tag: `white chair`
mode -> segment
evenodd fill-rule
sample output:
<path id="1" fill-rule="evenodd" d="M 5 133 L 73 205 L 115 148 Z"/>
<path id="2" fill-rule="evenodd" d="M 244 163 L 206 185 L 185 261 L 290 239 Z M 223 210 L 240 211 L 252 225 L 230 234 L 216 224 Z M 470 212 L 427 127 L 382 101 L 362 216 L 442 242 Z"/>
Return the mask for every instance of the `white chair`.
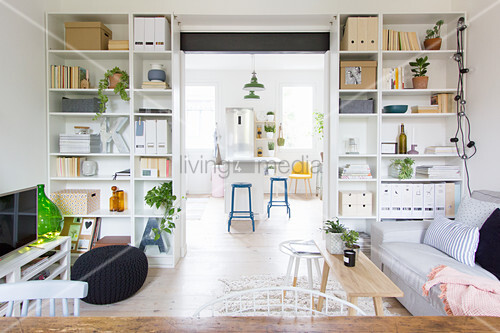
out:
<path id="1" fill-rule="evenodd" d="M 290 284 L 291 273 L 294 262 L 295 262 L 294 274 L 292 282 L 292 286 L 296 288 L 300 262 L 301 259 L 305 259 L 307 264 L 309 289 L 313 289 L 313 281 L 312 262 L 314 262 L 318 278 L 321 279 L 322 274 L 320 268 L 319 261 L 322 257 L 318 249 L 318 254 L 308 253 L 296 253 L 290 244 L 298 243 L 309 244 L 309 241 L 299 240 L 289 240 L 280 243 L 279 248 L 281 252 L 289 256 L 289 260 L 285 280 L 285 284 L 288 285 Z M 315 244 L 314 247 L 317 249 Z"/>
<path id="2" fill-rule="evenodd" d="M 208 302 L 199 308 L 192 316 L 197 318 L 217 315 L 226 316 L 286 316 L 301 317 L 317 315 L 322 316 L 346 316 L 348 308 L 352 308 L 360 315 L 366 316 L 365 312 L 355 305 L 339 298 L 317 291 L 294 287 L 280 286 L 282 287 L 274 287 L 251 289 L 228 294 Z M 319 298 L 320 296 L 325 298 L 325 305 L 321 311 L 317 310 L 315 305 L 314 298 Z"/>
<path id="3" fill-rule="evenodd" d="M 88 292 L 88 286 L 87 282 L 62 280 L 46 280 L 42 281 L 32 281 L 13 283 L 9 283 L 0 285 L 0 302 L 8 302 L 6 316 L 10 318 L 13 314 L 15 301 L 22 301 L 21 317 L 27 317 L 29 306 L 29 300 L 36 300 L 36 316 L 41 316 L 43 299 L 49 299 L 50 305 L 50 316 L 55 317 L 55 299 L 62 299 L 62 308 L 63 316 L 68 316 L 68 299 L 74 299 L 74 317 L 79 316 L 80 308 L 80 299 L 86 297 Z"/>

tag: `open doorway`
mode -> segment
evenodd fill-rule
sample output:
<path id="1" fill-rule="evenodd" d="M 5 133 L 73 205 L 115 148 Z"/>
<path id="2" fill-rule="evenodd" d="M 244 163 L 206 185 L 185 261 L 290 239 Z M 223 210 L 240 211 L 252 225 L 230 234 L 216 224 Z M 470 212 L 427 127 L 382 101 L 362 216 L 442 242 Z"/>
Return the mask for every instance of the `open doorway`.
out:
<path id="1" fill-rule="evenodd" d="M 259 215 L 256 221 L 256 231 L 263 230 L 263 226 L 282 232 L 290 225 L 294 231 L 300 230 L 299 223 L 320 226 L 323 212 L 321 167 L 324 142 L 322 138 L 322 124 L 318 122 L 327 107 L 324 96 L 325 78 L 325 54 L 189 54 L 185 54 L 185 94 L 184 103 L 185 107 L 186 161 L 185 165 L 187 198 L 186 211 L 188 248 L 193 245 L 192 239 L 198 233 L 204 234 L 203 228 L 191 228 L 189 224 L 218 220 L 209 228 L 216 228 L 221 233 L 227 233 L 228 208 L 231 198 L 226 172 L 215 176 L 213 172 L 219 151 L 222 161 L 231 160 L 229 126 L 227 119 L 228 109 L 235 108 L 251 109 L 253 122 L 250 128 L 253 154 L 247 158 L 272 157 L 277 163 L 273 172 L 277 176 L 289 177 L 294 163 L 307 161 L 311 167 L 311 178 L 294 180 L 289 196 L 292 218 L 288 219 L 286 208 L 271 208 L 271 217 L 267 218 L 266 206 L 269 200 L 270 184 L 270 172 L 265 164 L 254 168 L 255 175 L 242 176 L 241 181 L 251 181 L 252 177 L 262 177 L 262 188 L 252 187 L 252 191 L 263 191 L 263 199 L 253 201 L 255 213 Z M 245 83 L 249 82 L 254 68 L 260 83 L 264 84 L 265 90 L 256 92 L 260 99 L 244 99 L 248 92 L 242 89 Z M 232 226 L 231 233 L 252 233 L 251 222 L 236 220 Z M 265 125 L 275 125 L 273 139 L 266 139 Z M 284 185 L 274 183 L 274 193 L 278 192 L 282 201 L 284 194 Z M 270 112 L 274 113 L 274 119 L 268 123 L 266 116 Z M 278 136 L 284 139 L 284 145 L 278 146 Z M 224 199 L 221 185 L 229 194 Z M 244 193 L 243 205 L 248 205 Z M 252 198 L 259 197 L 252 193 Z"/>

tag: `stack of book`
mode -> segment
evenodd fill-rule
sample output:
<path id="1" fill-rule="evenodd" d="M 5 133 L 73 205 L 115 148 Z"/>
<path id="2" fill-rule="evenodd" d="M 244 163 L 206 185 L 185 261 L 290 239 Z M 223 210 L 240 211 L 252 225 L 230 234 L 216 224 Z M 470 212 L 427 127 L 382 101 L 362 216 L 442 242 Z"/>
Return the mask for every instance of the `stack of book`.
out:
<path id="1" fill-rule="evenodd" d="M 156 82 L 144 81 L 142 84 L 142 89 L 165 89 L 169 88 L 169 85 L 165 82 Z"/>
<path id="2" fill-rule="evenodd" d="M 364 232 L 359 232 L 359 238 L 357 242 L 357 243 L 360 247 L 360 251 L 362 251 L 369 259 L 371 256 L 371 236 L 368 234 Z"/>
<path id="3" fill-rule="evenodd" d="M 383 68 L 382 87 L 383 90 L 403 89 L 407 88 L 407 84 L 404 84 L 409 76 L 405 72 L 407 68 L 399 66 L 401 67 L 391 67 Z"/>
<path id="4" fill-rule="evenodd" d="M 400 50 L 404 51 L 421 50 L 420 43 L 419 39 L 416 32 L 401 32 L 388 29 L 383 29 L 383 41 L 382 48 L 383 50 L 396 51 Z"/>
<path id="5" fill-rule="evenodd" d="M 339 174 L 341 179 L 372 179 L 372 175 L 371 173 L 370 166 L 366 164 L 348 164 L 344 167 L 339 169 Z"/>
<path id="6" fill-rule="evenodd" d="M 77 89 L 81 88 L 81 81 L 85 79 L 88 80 L 89 78 L 89 71 L 79 66 L 75 66 L 51 65 L 51 88 L 62 89 Z"/>
<path id="7" fill-rule="evenodd" d="M 440 112 L 438 106 L 434 105 L 417 105 L 411 107 L 412 113 L 438 113 Z"/>
<path id="8" fill-rule="evenodd" d="M 81 177 L 81 168 L 82 162 L 87 159 L 83 157 L 58 157 L 56 162 L 57 166 L 57 170 L 56 171 L 57 177 Z"/>
<path id="9" fill-rule="evenodd" d="M 101 153 L 101 143 L 100 134 L 59 134 L 59 143 L 60 153 Z"/>
<path id="10" fill-rule="evenodd" d="M 293 252 L 297 254 L 317 254 L 319 255 L 321 253 L 315 243 L 314 240 L 309 240 L 307 241 L 294 241 L 289 243 L 289 245 Z"/>
<path id="11" fill-rule="evenodd" d="M 140 160 L 141 175 L 144 177 L 146 176 L 142 172 L 142 170 L 154 170 L 156 171 L 152 174 L 148 177 L 158 178 L 156 177 L 162 178 L 166 178 L 170 177 L 170 169 L 171 161 L 166 158 L 146 158 L 142 157 Z"/>
<path id="12" fill-rule="evenodd" d="M 425 154 L 452 154 L 456 152 L 456 147 L 454 146 L 429 146 L 425 148 Z"/>
<path id="13" fill-rule="evenodd" d="M 454 112 L 455 102 L 453 96 L 453 94 L 443 93 L 439 93 L 441 94 L 435 94 L 431 96 L 431 105 L 437 106 L 438 110 L 438 112 L 443 113 L 450 113 Z"/>
<path id="14" fill-rule="evenodd" d="M 114 173 L 112 180 L 129 179 L 130 177 L 130 169 L 126 169 L 126 170 L 119 171 Z"/>
<path id="15" fill-rule="evenodd" d="M 418 177 L 424 178 L 441 179 L 439 178 L 454 179 L 460 179 L 460 166 L 448 165 L 431 165 L 427 166 L 416 166 L 416 173 Z"/>

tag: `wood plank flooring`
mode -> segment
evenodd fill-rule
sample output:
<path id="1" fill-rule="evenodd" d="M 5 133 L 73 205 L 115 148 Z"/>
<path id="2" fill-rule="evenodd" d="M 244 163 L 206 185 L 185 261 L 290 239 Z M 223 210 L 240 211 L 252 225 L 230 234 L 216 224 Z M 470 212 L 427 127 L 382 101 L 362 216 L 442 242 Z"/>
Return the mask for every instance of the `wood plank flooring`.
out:
<path id="1" fill-rule="evenodd" d="M 236 278 L 247 275 L 263 274 L 282 275 L 286 273 L 288 257 L 279 251 L 278 244 L 284 240 L 295 239 L 308 239 L 319 236 L 322 218 L 322 202 L 316 197 L 306 198 L 302 195 L 290 195 L 292 219 L 287 219 L 285 207 L 271 208 L 271 219 L 256 221 L 256 232 L 252 232 L 250 220 L 233 220 L 231 233 L 227 233 L 227 222 L 223 208 L 223 199 L 209 198 L 207 203 L 199 199 L 194 214 L 187 213 L 191 220 L 187 220 L 187 241 L 188 251 L 186 257 L 182 258 L 175 269 L 150 269 L 146 283 L 136 295 L 119 303 L 98 306 L 82 303 L 81 316 L 191 316 L 197 308 L 220 293 L 223 286 L 219 278 Z M 392 306 L 391 312 L 403 315 L 410 315 L 396 299 L 386 298 Z M 306 275 L 306 265 L 302 265 L 299 275 Z M 201 210 L 199 205 L 205 205 L 205 209 Z"/>

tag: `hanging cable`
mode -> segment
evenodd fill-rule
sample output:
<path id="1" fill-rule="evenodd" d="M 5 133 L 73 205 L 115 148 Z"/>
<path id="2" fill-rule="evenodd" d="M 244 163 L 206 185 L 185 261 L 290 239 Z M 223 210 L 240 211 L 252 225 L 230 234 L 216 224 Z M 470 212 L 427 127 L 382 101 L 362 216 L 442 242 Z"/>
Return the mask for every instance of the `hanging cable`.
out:
<path id="1" fill-rule="evenodd" d="M 464 62 L 463 34 L 467 27 L 465 24 L 465 18 L 459 17 L 457 24 L 457 50 L 453 57 L 458 66 L 458 79 L 457 92 L 454 98 L 456 102 L 457 128 L 455 136 L 450 139 L 451 142 L 455 144 L 457 155 L 463 160 L 466 177 L 466 183 L 469 194 L 471 194 L 470 183 L 470 177 L 467 164 L 467 161 L 475 155 L 477 151 L 476 143 L 471 140 L 471 135 L 470 122 L 466 112 L 466 103 L 464 89 L 464 75 L 468 73 L 469 69 L 465 67 Z"/>

